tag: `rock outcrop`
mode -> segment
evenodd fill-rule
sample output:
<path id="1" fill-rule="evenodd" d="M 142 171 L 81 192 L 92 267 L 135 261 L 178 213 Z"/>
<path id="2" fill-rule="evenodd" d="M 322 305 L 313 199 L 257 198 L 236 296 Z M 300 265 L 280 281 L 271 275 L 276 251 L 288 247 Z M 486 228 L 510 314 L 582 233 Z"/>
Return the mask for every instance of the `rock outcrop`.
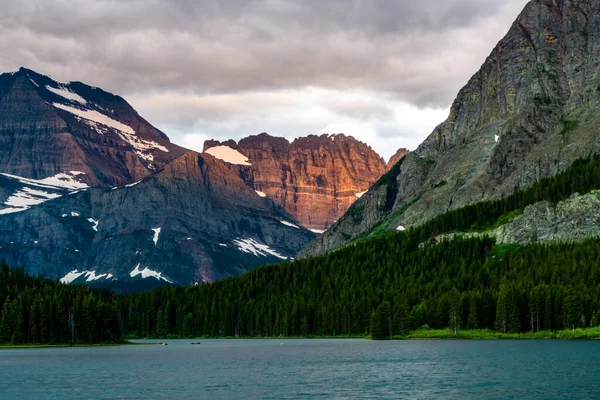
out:
<path id="1" fill-rule="evenodd" d="M 342 134 L 332 135 L 310 136 L 296 139 L 292 142 L 263 133 L 259 135 L 245 138 L 236 143 L 232 141 L 223 142 L 207 141 L 204 147 L 206 151 L 223 151 L 223 147 L 228 147 L 237 151 L 247 158 L 249 165 L 240 165 L 225 156 L 221 158 L 231 162 L 233 168 L 244 180 L 254 190 L 279 204 L 305 227 L 318 231 L 325 230 L 342 216 L 346 211 L 386 170 L 386 165 L 383 159 L 367 145 L 351 137 Z"/>
<path id="2" fill-rule="evenodd" d="M 56 197 L 23 211 L 0 214 L 0 255 L 13 265 L 24 265 L 28 272 L 73 281 L 137 285 L 144 284 L 190 284 L 213 281 L 245 272 L 259 265 L 277 262 L 293 257 L 316 235 L 298 225 L 296 221 L 270 200 L 261 198 L 222 162 L 210 156 L 191 152 L 179 157 L 160 171 L 138 182 L 115 188 L 100 188 L 82 189 L 70 194 L 48 189 Z M 2 185 L 26 192 L 27 183 L 0 175 L 0 179 L 13 181 Z"/>
<path id="3" fill-rule="evenodd" d="M 186 150 L 171 143 L 166 135 L 148 123 L 122 98 L 79 82 L 61 83 L 30 70 L 22 68 L 18 72 L 0 74 L 0 172 L 35 179 L 41 179 L 72 171 L 81 172 L 79 180 L 93 186 L 106 186 L 127 184 L 138 180 L 158 170 L 174 159 L 183 154 Z"/>
<path id="4" fill-rule="evenodd" d="M 321 254 L 369 232 L 384 222 L 391 230 L 400 225 L 408 226 L 418 224 L 446 211 L 482 200 L 502 197 L 520 188 L 525 188 L 537 180 L 564 170 L 577 159 L 599 151 L 600 145 L 598 130 L 600 123 L 600 1 L 533 0 L 529 2 L 507 34 L 498 44 L 480 69 L 460 92 L 452 105 L 449 117 L 414 151 L 397 164 L 333 226 L 304 250 L 304 256 Z"/>
<path id="5" fill-rule="evenodd" d="M 387 169 L 388 171 L 406 155 L 411 152 L 408 149 L 404 148 L 400 148 L 389 160 L 387 164 Z"/>
<path id="6" fill-rule="evenodd" d="M 594 191 L 585 195 L 574 195 L 570 198 L 555 205 L 545 201 L 536 203 L 525 208 L 522 214 L 510 222 L 498 228 L 491 233 L 499 243 L 506 243 L 559 242 L 568 242 L 581 241 L 595 237 L 600 237 L 600 191 Z"/>

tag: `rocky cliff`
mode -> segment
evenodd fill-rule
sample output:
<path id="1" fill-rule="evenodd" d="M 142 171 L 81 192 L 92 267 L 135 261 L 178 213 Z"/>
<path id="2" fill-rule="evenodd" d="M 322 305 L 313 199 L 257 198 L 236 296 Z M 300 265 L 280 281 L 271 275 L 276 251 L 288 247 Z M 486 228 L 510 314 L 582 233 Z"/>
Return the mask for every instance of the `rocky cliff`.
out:
<path id="1" fill-rule="evenodd" d="M 600 121 L 600 2 L 593 0 L 534 0 L 529 2 L 507 34 L 498 44 L 480 69 L 460 92 L 453 104 L 448 118 L 414 151 L 397 164 L 328 231 L 309 245 L 302 255 L 316 255 L 338 247 L 381 226 L 391 229 L 420 223 L 440 213 L 481 200 L 502 197 L 539 179 L 566 169 L 576 159 L 600 150 L 598 128 Z"/>
<path id="2" fill-rule="evenodd" d="M 342 216 L 346 211 L 386 170 L 386 165 L 383 159 L 368 146 L 352 137 L 341 134 L 333 135 L 310 136 L 297 139 L 292 142 L 263 133 L 257 136 L 251 136 L 241 140 L 237 143 L 231 140 L 226 142 L 210 141 L 205 142 L 204 150 L 230 163 L 247 184 L 261 195 L 271 199 L 280 205 L 304 226 L 317 231 L 325 230 Z M 237 157 L 226 149 L 231 149 L 241 154 L 242 158 Z"/>
<path id="3" fill-rule="evenodd" d="M 210 156 L 188 153 L 173 161 L 160 171 L 138 182 L 119 187 L 82 189 L 68 194 L 57 189 L 35 186 L 38 182 L 0 176 L 0 180 L 10 180 L 1 186 L 15 189 L 33 197 L 47 191 L 45 202 L 25 210 L 0 213 L 0 255 L 13 265 L 24 265 L 29 273 L 62 278 L 64 282 L 83 281 L 98 283 L 133 284 L 142 282 L 155 284 L 210 282 L 245 272 L 259 265 L 290 259 L 316 235 L 297 225 L 296 221 L 270 200 L 261 198 L 222 162 Z"/>
<path id="4" fill-rule="evenodd" d="M 185 150 L 171 143 L 166 135 L 149 124 L 123 99 L 99 89 L 78 82 L 62 83 L 22 67 L 18 72 L 0 75 L 0 172 L 35 179 L 43 179 L 72 171 L 79 172 L 77 180 L 92 186 L 105 186 L 126 184 L 140 179 L 158 170 L 174 159 L 183 154 Z"/>
<path id="5" fill-rule="evenodd" d="M 389 160 L 387 164 L 387 169 L 388 171 L 406 155 L 411 151 L 405 148 L 401 148 L 397 150 L 397 151 Z"/>

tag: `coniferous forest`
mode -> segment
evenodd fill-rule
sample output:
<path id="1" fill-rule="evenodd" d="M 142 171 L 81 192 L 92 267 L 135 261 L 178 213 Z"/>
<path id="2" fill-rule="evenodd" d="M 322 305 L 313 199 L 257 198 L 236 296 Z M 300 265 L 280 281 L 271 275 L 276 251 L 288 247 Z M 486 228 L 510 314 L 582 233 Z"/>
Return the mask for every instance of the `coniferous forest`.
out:
<path id="1" fill-rule="evenodd" d="M 363 336 L 371 334 L 373 338 L 388 338 L 422 328 L 448 328 L 454 333 L 467 329 L 487 329 L 505 333 L 550 331 L 600 326 L 600 239 L 570 244 L 498 245 L 489 237 L 435 241 L 436 234 L 465 230 L 489 228 L 505 215 L 540 200 L 559 201 L 576 192 L 582 193 L 600 187 L 600 158 L 578 161 L 562 174 L 540 181 L 530 188 L 499 200 L 480 203 L 444 214 L 421 226 L 404 232 L 384 234 L 319 257 L 259 268 L 241 276 L 195 287 L 167 287 L 137 294 L 122 294 L 75 285 L 70 286 L 39 277 L 27 276 L 21 268 L 11 269 L 3 262 L 0 271 L 0 344 L 119 342 L 123 337 L 272 336 Z"/>
<path id="2" fill-rule="evenodd" d="M 20 269 L 3 268 L 0 289 L 0 340 L 4 343 L 67 343 L 71 340 L 70 315 L 75 329 L 75 341 L 81 343 L 116 341 L 123 336 L 139 337 L 254 336 L 305 336 L 366 335 L 370 333 L 376 338 L 400 335 L 421 327 L 461 329 L 488 329 L 510 333 L 600 326 L 600 240 L 592 240 L 581 244 L 510 246 L 498 246 L 490 239 L 458 239 L 422 245 L 408 235 L 390 234 L 361 245 L 321 257 L 257 269 L 243 276 L 197 287 L 168 287 L 138 294 L 120 295 L 79 286 L 69 286 L 45 279 L 29 277 Z"/>

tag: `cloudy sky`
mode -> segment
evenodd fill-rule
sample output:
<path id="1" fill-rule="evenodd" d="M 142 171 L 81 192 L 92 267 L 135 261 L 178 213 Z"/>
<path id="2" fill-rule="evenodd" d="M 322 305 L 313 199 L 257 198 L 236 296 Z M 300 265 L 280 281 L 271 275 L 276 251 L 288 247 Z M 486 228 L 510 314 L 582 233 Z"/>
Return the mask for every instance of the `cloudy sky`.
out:
<path id="1" fill-rule="evenodd" d="M 415 148 L 447 116 L 449 107 L 457 92 L 478 69 L 497 42 L 501 39 L 525 4 L 526 0 L 125 0 L 1 0 L 0 5 L 0 70 L 6 73 L 24 66 L 62 81 L 78 80 L 124 96 L 148 121 L 165 131 L 177 144 L 201 150 L 205 138 L 236 139 L 265 131 L 277 136 L 293 137 L 325 133 L 347 133 L 365 141 L 387 159 L 399 147 Z"/>

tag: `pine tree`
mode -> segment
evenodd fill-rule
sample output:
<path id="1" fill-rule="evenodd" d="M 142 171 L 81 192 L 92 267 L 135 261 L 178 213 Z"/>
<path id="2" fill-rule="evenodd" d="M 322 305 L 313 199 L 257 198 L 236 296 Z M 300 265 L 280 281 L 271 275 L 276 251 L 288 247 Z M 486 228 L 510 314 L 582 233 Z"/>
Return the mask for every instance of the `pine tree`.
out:
<path id="1" fill-rule="evenodd" d="M 398 298 L 394 303 L 392 310 L 392 335 L 403 335 L 407 333 L 411 330 L 410 321 L 410 312 L 408 304 L 405 299 L 399 300 Z"/>
<path id="2" fill-rule="evenodd" d="M 390 311 L 390 305 L 388 301 L 383 301 L 373 312 L 371 318 L 371 335 L 372 339 L 377 340 L 385 340 L 390 339 L 391 334 Z"/>
<path id="3" fill-rule="evenodd" d="M 457 289 L 453 287 L 453 289 L 448 295 L 448 314 L 449 318 L 448 325 L 452 331 L 454 335 L 457 335 L 462 323 L 461 319 L 462 309 L 460 302 L 460 295 Z"/>

